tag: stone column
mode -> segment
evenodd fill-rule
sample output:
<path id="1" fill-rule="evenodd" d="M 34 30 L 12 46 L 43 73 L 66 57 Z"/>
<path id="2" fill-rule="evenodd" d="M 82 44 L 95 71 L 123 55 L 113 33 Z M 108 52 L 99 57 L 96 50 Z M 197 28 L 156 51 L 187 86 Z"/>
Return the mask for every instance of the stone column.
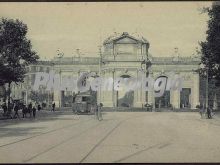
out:
<path id="1" fill-rule="evenodd" d="M 61 101 L 60 103 L 61 97 L 61 90 L 56 88 L 54 89 L 53 90 L 53 102 L 55 102 L 55 106 L 57 107 L 61 107 L 60 106 Z M 61 81 L 62 81 L 60 76 L 61 76 L 61 73 L 59 71 L 61 70 L 57 69 L 59 70 L 54 70 L 55 74 L 55 75 L 59 75 L 58 77 L 54 78 L 54 82 L 59 89 L 60 87 L 60 85 Z"/>
<path id="2" fill-rule="evenodd" d="M 148 104 L 150 104 L 154 107 L 152 108 L 155 108 L 155 102 L 154 91 L 153 90 L 149 90 L 148 93 Z"/>
<path id="3" fill-rule="evenodd" d="M 143 79 L 146 77 L 146 73 L 142 73 L 144 74 L 142 80 L 142 86 L 141 93 L 143 108 L 146 103 L 146 92 L 144 86 L 146 85 L 143 83 Z"/>
<path id="4" fill-rule="evenodd" d="M 180 91 L 178 90 L 171 90 L 170 93 L 170 100 L 173 107 L 174 108 L 180 108 Z"/>
<path id="5" fill-rule="evenodd" d="M 59 107 L 59 100 L 60 96 L 59 98 L 61 92 L 57 91 L 59 90 L 55 90 L 53 91 L 54 95 L 53 100 L 55 103 L 56 107 Z"/>
<path id="6" fill-rule="evenodd" d="M 101 93 L 102 95 L 102 102 L 104 107 L 113 107 L 113 84 L 111 86 L 111 82 L 108 82 L 110 83 L 106 85 L 108 86 L 102 86 L 104 85 L 104 81 L 102 83 Z M 109 78 L 112 78 L 112 71 L 106 71 L 104 77 L 103 75 L 103 80 L 106 80 Z M 110 90 L 106 88 L 111 88 Z"/>
<path id="7" fill-rule="evenodd" d="M 148 97 L 147 95 L 148 99 L 148 104 L 150 104 L 154 107 L 152 108 L 155 108 L 155 97 L 154 88 L 153 83 L 148 92 Z M 152 72 L 151 71 L 149 77 L 153 78 L 154 80 L 154 76 Z"/>
<path id="8" fill-rule="evenodd" d="M 142 93 L 141 89 L 142 91 L 141 87 L 141 83 L 139 87 L 138 85 L 138 87 L 134 92 L 134 107 L 142 107 Z M 141 74 L 137 69 L 136 73 L 136 77 L 137 79 L 141 77 L 140 73 Z"/>
<path id="9" fill-rule="evenodd" d="M 191 87 L 192 91 L 192 94 L 191 92 L 192 98 L 192 103 L 191 101 L 192 105 L 192 109 L 195 109 L 197 104 L 198 106 L 199 104 L 199 74 L 195 73 L 193 73 L 193 79 L 192 77 L 193 81 L 192 88 Z"/>
<path id="10" fill-rule="evenodd" d="M 117 107 L 116 102 L 117 104 L 116 90 L 115 92 L 114 87 L 115 83 L 114 85 L 116 75 L 115 77 L 115 70 L 114 69 L 111 71 L 113 80 L 112 94 L 112 101 L 113 105 L 111 106 L 116 107 Z"/>

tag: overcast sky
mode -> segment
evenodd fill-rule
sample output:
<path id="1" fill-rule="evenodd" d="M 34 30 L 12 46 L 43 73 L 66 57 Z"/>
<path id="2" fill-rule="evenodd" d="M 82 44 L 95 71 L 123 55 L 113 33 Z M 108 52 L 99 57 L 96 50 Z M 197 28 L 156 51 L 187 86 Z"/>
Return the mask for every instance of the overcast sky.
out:
<path id="1" fill-rule="evenodd" d="M 200 9 L 205 6 L 210 6 L 212 2 L 124 2 L 126 3 L 118 2 L 109 2 L 87 3 L 83 2 L 53 3 L 4 3 L 0 3 L 0 16 L 14 19 L 17 18 L 21 20 L 29 26 L 28 37 L 32 41 L 33 49 L 38 52 L 41 58 L 51 59 L 56 55 L 58 47 L 67 56 L 74 56 L 77 48 L 83 53 L 87 56 L 97 56 L 98 46 L 109 36 L 116 32 L 120 33 L 124 32 L 133 33 L 137 33 L 145 37 L 150 43 L 150 53 L 154 56 L 171 56 L 174 51 L 174 47 L 178 47 L 180 55 L 185 56 L 189 56 L 194 53 L 199 41 L 205 40 L 207 27 L 207 22 L 208 18 L 207 14 L 200 14 L 199 8 Z"/>

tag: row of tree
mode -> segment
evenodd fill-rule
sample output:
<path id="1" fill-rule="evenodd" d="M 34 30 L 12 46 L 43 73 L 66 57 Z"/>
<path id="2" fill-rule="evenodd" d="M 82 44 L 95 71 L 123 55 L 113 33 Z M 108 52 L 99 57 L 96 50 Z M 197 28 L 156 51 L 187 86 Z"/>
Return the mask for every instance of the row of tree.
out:
<path id="1" fill-rule="evenodd" d="M 204 8 L 203 12 L 208 14 L 209 18 L 208 23 L 208 29 L 206 32 L 207 35 L 206 40 L 200 43 L 201 47 L 202 60 L 202 64 L 205 66 L 199 70 L 203 78 L 207 78 L 208 82 L 207 87 L 208 85 L 208 92 L 206 97 L 209 96 L 206 99 L 210 100 L 211 102 L 208 101 L 208 105 L 212 105 L 213 103 L 215 104 L 217 100 L 220 96 L 219 94 L 220 88 L 220 2 L 217 1 L 213 2 L 211 7 L 205 8 Z M 202 90 L 201 94 L 203 93 L 204 95 L 204 90 Z M 217 108 L 219 107 L 214 107 Z"/>
<path id="2" fill-rule="evenodd" d="M 204 8 L 203 12 L 208 13 L 209 18 L 210 18 L 208 22 L 208 29 L 206 33 L 207 34 L 206 41 L 200 43 L 201 47 L 202 58 L 202 62 L 205 66 L 206 73 L 208 70 L 208 75 L 209 79 L 215 79 L 216 81 L 215 85 L 220 86 L 220 2 L 216 1 L 217 2 L 213 2 L 212 7 Z"/>
<path id="3" fill-rule="evenodd" d="M 25 74 L 26 73 L 26 69 L 25 69 L 27 65 L 37 62 L 39 58 L 39 57 L 36 52 L 32 50 L 32 48 L 31 41 L 26 37 L 28 30 L 28 29 L 27 25 L 23 23 L 23 22 L 16 19 L 16 20 L 11 19 L 1 18 L 0 23 L 0 85 L 3 86 L 7 86 L 8 92 L 7 90 L 8 107 L 10 107 L 10 102 L 11 86 L 12 82 L 16 83 L 25 81 L 24 80 Z"/>

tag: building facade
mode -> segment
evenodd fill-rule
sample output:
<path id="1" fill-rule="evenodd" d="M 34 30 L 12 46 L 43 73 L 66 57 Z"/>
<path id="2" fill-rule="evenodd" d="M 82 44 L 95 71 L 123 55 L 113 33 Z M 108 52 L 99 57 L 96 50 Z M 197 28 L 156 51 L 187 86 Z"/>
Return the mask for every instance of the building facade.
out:
<path id="1" fill-rule="evenodd" d="M 143 90 L 143 85 L 137 89 L 128 91 L 124 90 L 117 91 L 114 87 L 114 83 L 112 89 L 108 91 L 101 89 L 101 92 L 97 92 L 98 100 L 103 103 L 104 107 L 143 107 L 146 103 L 150 104 L 155 108 L 167 108 L 171 107 L 178 108 L 189 108 L 193 109 L 200 104 L 200 98 L 199 87 L 200 79 L 199 75 L 196 71 L 199 67 L 200 61 L 201 61 L 199 57 L 181 57 L 177 55 L 173 57 L 155 57 L 149 54 L 148 50 L 151 44 L 143 37 L 135 37 L 125 32 L 121 34 L 117 34 L 106 39 L 103 43 L 103 51 L 96 55 L 98 57 L 71 57 L 55 58 L 50 61 L 40 61 L 36 64 L 27 67 L 27 75 L 24 83 L 12 86 L 13 90 L 12 97 L 25 99 L 25 102 L 30 102 L 32 98 L 30 96 L 35 78 L 35 72 L 50 72 L 52 69 L 56 73 L 62 76 L 71 76 L 79 78 L 82 73 L 87 72 L 93 72 L 102 77 L 103 78 L 112 78 L 115 83 L 116 78 L 133 78 L 146 77 L 150 76 L 154 79 L 161 77 L 168 77 L 171 72 L 183 78 L 182 91 L 174 90 L 168 90 L 164 92 L 163 96 L 159 97 L 155 97 L 153 90 L 147 91 Z M 50 105 L 52 101 L 55 101 L 56 105 L 63 106 L 70 106 L 70 103 L 66 103 L 67 98 L 76 94 L 76 91 L 46 91 L 43 87 L 37 92 L 41 91 L 45 96 L 44 102 Z"/>
<path id="2" fill-rule="evenodd" d="M 156 108 L 168 107 L 181 108 L 187 107 L 188 108 L 196 108 L 196 105 L 199 105 L 199 74 L 195 72 L 199 67 L 200 59 L 195 57 L 182 57 L 177 56 L 173 57 L 153 57 L 149 54 L 148 50 L 150 45 L 146 39 L 142 37 L 136 38 L 132 36 L 127 33 L 122 33 L 124 34 L 108 38 L 103 44 L 104 48 L 104 52 L 102 56 L 102 64 L 101 71 L 102 77 L 112 77 L 114 81 L 115 77 L 129 77 L 138 78 L 142 71 L 148 73 L 151 77 L 155 79 L 158 77 L 163 76 L 168 77 L 169 73 L 173 72 L 183 78 L 182 91 L 166 91 L 162 97 L 154 97 L 154 91 L 149 91 L 145 92 L 142 88 L 132 91 L 124 92 L 126 91 L 117 91 L 113 90 L 108 92 L 103 91 L 101 95 L 101 99 L 104 105 L 111 107 L 122 106 L 126 106 L 141 107 L 148 103 L 152 105 Z M 149 60 L 151 65 L 148 63 L 143 63 L 143 61 L 148 61 Z"/>

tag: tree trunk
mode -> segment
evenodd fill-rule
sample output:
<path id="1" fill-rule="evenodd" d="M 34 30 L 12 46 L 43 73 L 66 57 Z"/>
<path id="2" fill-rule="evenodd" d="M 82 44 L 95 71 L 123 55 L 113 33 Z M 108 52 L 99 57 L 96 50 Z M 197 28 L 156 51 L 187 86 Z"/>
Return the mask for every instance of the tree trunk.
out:
<path id="1" fill-rule="evenodd" d="M 9 82 L 8 85 L 8 92 L 7 93 L 8 97 L 7 95 L 8 99 L 8 112 L 11 112 L 10 100 L 11 88 L 11 82 Z"/>

